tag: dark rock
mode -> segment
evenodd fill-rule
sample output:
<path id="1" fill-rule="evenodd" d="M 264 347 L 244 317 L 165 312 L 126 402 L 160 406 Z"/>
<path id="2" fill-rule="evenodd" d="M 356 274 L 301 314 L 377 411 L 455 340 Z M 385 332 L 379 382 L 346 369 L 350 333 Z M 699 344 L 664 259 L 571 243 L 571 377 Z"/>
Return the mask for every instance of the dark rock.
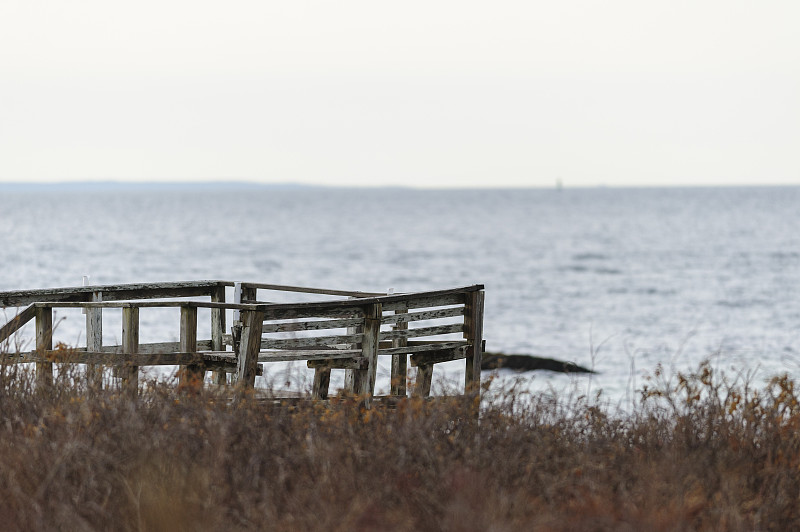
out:
<path id="1" fill-rule="evenodd" d="M 561 361 L 549 358 L 545 358 L 527 355 L 508 355 L 501 353 L 484 353 L 481 364 L 481 370 L 508 369 L 519 371 L 546 370 L 565 373 L 595 373 L 594 371 L 570 362 Z"/>

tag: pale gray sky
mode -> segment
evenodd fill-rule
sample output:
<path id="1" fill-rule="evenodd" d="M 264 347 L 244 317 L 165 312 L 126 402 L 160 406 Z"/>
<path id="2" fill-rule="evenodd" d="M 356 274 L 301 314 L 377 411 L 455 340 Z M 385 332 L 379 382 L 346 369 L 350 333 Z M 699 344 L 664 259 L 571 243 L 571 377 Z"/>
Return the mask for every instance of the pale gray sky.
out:
<path id="1" fill-rule="evenodd" d="M 479 186 L 552 186 L 560 176 L 565 185 L 757 184 L 800 184 L 800 3 L 796 1 L 679 0 L 471 1 L 467 0 L 333 1 L 74 0 L 70 1 L 0 0 L 0 181 L 117 180 L 178 181 L 226 179 L 344 185 Z"/>

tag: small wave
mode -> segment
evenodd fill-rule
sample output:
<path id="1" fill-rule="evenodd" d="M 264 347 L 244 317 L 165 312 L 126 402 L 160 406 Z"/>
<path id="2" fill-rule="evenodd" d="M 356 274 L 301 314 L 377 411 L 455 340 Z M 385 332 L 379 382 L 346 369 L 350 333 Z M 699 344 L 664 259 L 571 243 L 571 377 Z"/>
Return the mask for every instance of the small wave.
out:
<path id="1" fill-rule="evenodd" d="M 618 275 L 623 273 L 622 270 L 617 269 L 613 268 L 598 268 L 593 271 L 596 273 L 604 275 Z"/>
<path id="2" fill-rule="evenodd" d="M 756 306 L 764 306 L 772 304 L 770 301 L 762 299 L 749 299 L 747 300 L 720 300 L 716 302 L 716 305 L 728 308 L 746 308 Z"/>
<path id="3" fill-rule="evenodd" d="M 581 261 L 602 260 L 607 260 L 609 257 L 606 255 L 598 253 L 580 253 L 572 256 L 572 259 L 576 261 Z"/>

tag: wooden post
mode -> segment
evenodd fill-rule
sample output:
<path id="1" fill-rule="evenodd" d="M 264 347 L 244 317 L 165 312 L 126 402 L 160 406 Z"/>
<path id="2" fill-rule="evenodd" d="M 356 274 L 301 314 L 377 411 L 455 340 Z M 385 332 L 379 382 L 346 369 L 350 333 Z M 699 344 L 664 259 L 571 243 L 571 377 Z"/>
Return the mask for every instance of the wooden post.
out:
<path id="1" fill-rule="evenodd" d="M 180 351 L 188 353 L 197 353 L 197 307 L 189 306 L 181 306 L 180 331 Z M 179 389 L 197 391 L 201 388 L 204 379 L 205 371 L 203 364 L 193 364 L 191 365 L 181 366 L 179 372 Z"/>
<path id="2" fill-rule="evenodd" d="M 315 370 L 312 392 L 312 398 L 323 400 L 328 398 L 330 382 L 331 368 L 327 367 L 316 367 Z"/>
<path id="3" fill-rule="evenodd" d="M 396 396 L 406 396 L 407 392 L 406 388 L 408 353 L 392 355 L 391 378 L 391 395 Z M 392 345 L 395 348 L 407 346 L 407 338 L 397 338 L 393 340 Z M 406 321 L 395 325 L 393 330 L 408 330 L 408 324 Z M 403 314 L 407 313 L 407 308 L 395 310 L 395 314 Z"/>
<path id="4" fill-rule="evenodd" d="M 225 309 L 219 309 L 215 308 L 211 310 L 211 351 L 225 351 L 224 339 L 224 335 L 226 327 L 226 320 Z M 219 286 L 212 289 L 211 294 L 211 302 L 225 302 L 225 286 Z M 227 384 L 227 373 L 221 370 L 213 372 L 213 382 L 219 385 L 223 385 Z"/>
<path id="5" fill-rule="evenodd" d="M 36 347 L 40 356 L 45 355 L 45 352 L 52 350 L 53 346 L 52 342 L 53 328 L 53 309 L 49 307 L 36 307 Z M 49 386 L 53 384 L 53 362 L 36 362 L 36 368 L 37 384 L 40 386 Z"/>
<path id="6" fill-rule="evenodd" d="M 102 308 L 85 308 L 86 320 L 86 340 L 88 352 L 100 352 L 102 349 Z M 101 365 L 87 364 L 86 370 L 87 374 L 87 383 L 91 389 L 98 390 L 102 389 L 103 373 L 103 369 Z M 102 292 L 93 292 L 92 299 L 93 302 L 102 302 Z"/>
<path id="7" fill-rule="evenodd" d="M 469 293 L 466 305 L 465 330 L 464 336 L 468 341 L 470 345 L 467 352 L 465 378 L 465 393 L 472 391 L 479 392 L 480 388 L 483 332 L 484 290 Z"/>
<path id="8" fill-rule="evenodd" d="M 362 343 L 362 355 L 368 362 L 367 368 L 360 370 L 356 370 L 354 377 L 354 394 L 366 396 L 367 407 L 369 404 L 369 398 L 374 395 L 379 343 L 379 338 L 382 310 L 382 304 L 378 303 L 365 306 L 364 329 Z"/>
<path id="9" fill-rule="evenodd" d="M 122 309 L 122 343 L 123 353 L 128 354 L 137 354 L 139 345 L 139 307 L 126 307 Z M 138 367 L 129 362 L 122 369 L 121 373 L 123 390 L 135 398 L 138 392 Z"/>
<path id="10" fill-rule="evenodd" d="M 260 350 L 264 313 L 259 311 L 251 310 L 241 311 L 240 317 L 242 322 L 242 330 L 237 363 L 237 377 L 238 385 L 243 388 L 253 388 L 254 386 L 258 363 L 258 354 Z"/>
<path id="11" fill-rule="evenodd" d="M 413 395 L 416 397 L 428 397 L 430 394 L 434 364 L 429 364 L 423 365 L 421 364 L 417 366 L 417 373 Z"/>

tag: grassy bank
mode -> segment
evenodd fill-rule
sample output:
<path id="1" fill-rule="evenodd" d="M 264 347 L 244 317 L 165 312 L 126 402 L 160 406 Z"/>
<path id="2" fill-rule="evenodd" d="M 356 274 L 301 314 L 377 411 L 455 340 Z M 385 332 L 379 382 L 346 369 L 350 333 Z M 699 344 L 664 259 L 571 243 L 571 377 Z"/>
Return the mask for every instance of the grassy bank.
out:
<path id="1" fill-rule="evenodd" d="M 616 416 L 581 398 L 558 400 L 522 397 L 512 392 L 487 392 L 479 421 L 473 418 L 465 400 L 405 401 L 393 408 L 377 407 L 367 412 L 348 399 L 288 407 L 247 400 L 234 404 L 208 390 L 197 396 L 179 395 L 171 385 L 149 384 L 136 403 L 111 391 L 89 394 L 77 371 L 63 371 L 52 388 L 37 391 L 34 377 L 19 366 L 0 367 L 0 521 L 5 529 L 46 530 L 209 530 L 254 529 L 305 530 L 780 530 L 800 527 L 800 412 L 793 382 L 784 376 L 754 390 L 749 383 L 727 382 L 706 366 L 668 382 L 655 374 L 634 412 Z"/>

